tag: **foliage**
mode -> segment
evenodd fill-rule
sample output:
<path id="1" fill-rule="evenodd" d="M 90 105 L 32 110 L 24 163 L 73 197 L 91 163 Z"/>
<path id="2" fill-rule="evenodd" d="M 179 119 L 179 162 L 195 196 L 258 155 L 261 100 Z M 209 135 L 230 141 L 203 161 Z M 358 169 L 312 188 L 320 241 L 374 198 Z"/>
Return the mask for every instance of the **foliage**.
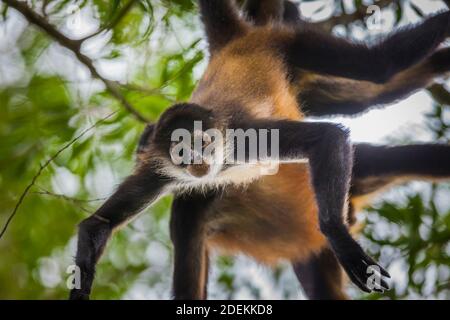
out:
<path id="1" fill-rule="evenodd" d="M 144 125 L 129 113 L 101 80 L 92 78 L 87 69 L 70 50 L 59 45 L 42 30 L 28 25 L 18 12 L 1 3 L 0 29 L 2 33 L 0 43 L 0 222 L 4 223 L 42 164 L 74 138 L 98 121 L 104 119 L 67 148 L 46 167 L 22 203 L 6 234 L 0 241 L 0 298 L 29 299 L 63 299 L 67 297 L 66 270 L 74 258 L 76 224 L 91 213 L 133 167 L 135 146 Z M 194 0 L 142 0 L 136 1 L 74 0 L 32 1 L 27 3 L 71 39 L 87 38 L 80 49 L 94 60 L 94 65 L 105 79 L 119 81 L 120 94 L 138 111 L 148 119 L 156 119 L 161 112 L 174 102 L 188 99 L 205 64 L 205 48 Z M 445 185 L 439 188 L 427 185 L 417 192 L 409 189 L 404 201 L 381 201 L 368 211 L 363 243 L 386 264 L 400 263 L 407 277 L 396 289 L 382 296 L 372 295 L 366 298 L 449 297 L 449 263 L 450 215 L 449 206 L 439 209 L 437 194 L 449 195 Z M 166 197 L 143 213 L 141 217 L 115 235 L 99 265 L 93 296 L 98 299 L 127 298 L 169 298 L 172 254 L 168 230 L 168 215 L 172 197 Z M 269 272 L 257 269 L 266 283 L 253 283 L 240 274 L 247 262 L 244 258 L 215 257 L 212 296 L 216 298 L 297 298 L 299 289 L 285 264 Z M 436 105 L 427 122 L 440 141 L 448 139 L 448 106 Z M 337 17 L 350 14 L 367 2 L 336 0 L 333 5 L 322 7 L 319 1 L 303 1 L 318 4 L 312 18 L 333 6 Z M 385 8 L 395 13 L 398 22 L 404 18 L 403 10 L 421 11 L 406 0 Z M 344 26 L 348 36 L 365 27 L 355 14 L 356 23 Z M 432 196 L 427 196 L 427 188 L 432 188 Z M 379 231 L 380 225 L 390 232 Z"/>

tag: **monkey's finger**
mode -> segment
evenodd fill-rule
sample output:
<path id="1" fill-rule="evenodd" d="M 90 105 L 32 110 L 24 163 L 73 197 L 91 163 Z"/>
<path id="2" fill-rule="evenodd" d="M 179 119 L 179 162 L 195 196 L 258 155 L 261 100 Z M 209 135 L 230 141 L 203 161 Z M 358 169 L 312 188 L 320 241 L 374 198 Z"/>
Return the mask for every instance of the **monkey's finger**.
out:
<path id="1" fill-rule="evenodd" d="M 380 271 L 382 275 L 390 279 L 391 277 L 389 273 L 382 267 L 379 265 L 378 266 L 380 267 Z"/>
<path id="2" fill-rule="evenodd" d="M 373 290 L 374 291 L 380 293 L 385 293 L 383 292 L 389 290 L 389 286 L 386 281 L 385 281 L 381 279 L 380 282 L 380 284 L 374 287 Z"/>
<path id="3" fill-rule="evenodd" d="M 378 267 L 379 269 L 379 273 L 383 276 L 390 279 L 391 277 L 389 273 L 382 267 L 379 264 L 375 263 L 374 265 Z"/>
<path id="4" fill-rule="evenodd" d="M 381 279 L 380 283 L 381 287 L 385 290 L 390 290 L 390 286 L 389 285 L 385 280 Z"/>
<path id="5" fill-rule="evenodd" d="M 391 278 L 390 274 L 379 264 L 373 260 L 374 259 L 364 253 L 365 257 L 364 261 L 367 265 L 368 266 L 375 266 L 377 267 L 380 274 L 385 277 L 390 278 Z"/>
<path id="6" fill-rule="evenodd" d="M 349 270 L 351 271 L 347 273 L 351 281 L 363 291 L 367 293 L 369 293 L 372 291 L 368 288 L 367 288 L 366 284 L 364 284 L 364 282 L 360 280 L 359 276 L 352 270 Z"/>

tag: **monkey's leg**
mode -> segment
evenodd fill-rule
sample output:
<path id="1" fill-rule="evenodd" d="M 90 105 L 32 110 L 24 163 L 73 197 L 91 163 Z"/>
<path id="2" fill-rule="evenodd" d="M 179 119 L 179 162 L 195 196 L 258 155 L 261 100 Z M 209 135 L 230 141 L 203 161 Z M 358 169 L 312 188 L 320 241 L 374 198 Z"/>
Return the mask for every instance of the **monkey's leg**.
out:
<path id="1" fill-rule="evenodd" d="M 274 22 L 277 21 L 295 25 L 302 23 L 299 10 L 295 4 L 290 1 L 284 0 L 246 0 L 243 6 L 243 10 L 246 17 L 256 25 L 264 25 L 272 21 Z"/>
<path id="2" fill-rule="evenodd" d="M 81 284 L 80 288 L 75 288 L 71 290 L 70 299 L 88 299 L 90 294 L 95 272 L 95 266 L 100 257 L 113 230 L 133 217 L 146 205 L 157 198 L 162 192 L 163 187 L 169 182 L 166 179 L 154 173 L 152 169 L 142 168 L 138 171 L 129 177 L 121 184 L 117 190 L 94 214 L 80 223 L 78 235 L 78 247 L 75 262 L 79 268 L 81 273 Z"/>
<path id="3" fill-rule="evenodd" d="M 292 33 L 288 32 L 281 38 L 279 45 L 281 52 L 285 54 L 286 61 L 291 67 L 307 70 L 318 73 L 360 80 L 365 80 L 380 83 L 384 83 L 397 73 L 408 68 L 421 61 L 437 49 L 439 44 L 443 42 L 450 33 L 450 11 L 446 11 L 427 18 L 419 24 L 403 28 L 389 35 L 382 41 L 372 46 L 361 43 L 353 43 L 341 38 L 318 32 L 308 28 L 300 28 Z"/>
<path id="4" fill-rule="evenodd" d="M 384 84 L 377 84 L 366 81 L 361 81 L 344 78 L 333 77 L 316 74 L 309 75 L 300 81 L 300 87 L 299 100 L 305 113 L 310 116 L 353 115 L 366 111 L 373 106 L 381 106 L 393 103 L 410 95 L 420 89 L 427 87 L 432 84 L 434 78 L 445 75 L 450 69 L 450 48 L 445 48 L 435 52 L 424 61 L 409 68 L 397 74 Z"/>
<path id="5" fill-rule="evenodd" d="M 207 214 L 209 206 L 216 196 L 212 193 L 207 195 L 197 194 L 181 195 L 175 198 L 172 207 L 171 221 L 170 224 L 171 237 L 174 247 L 174 261 L 173 294 L 175 299 L 207 299 L 206 292 L 208 269 L 208 254 L 206 246 L 207 228 Z"/>
<path id="6" fill-rule="evenodd" d="M 264 25 L 272 21 L 282 21 L 284 10 L 284 0 L 246 0 L 243 6 L 243 10 L 249 20 L 253 21 L 257 25 Z"/>
<path id="7" fill-rule="evenodd" d="M 396 146 L 377 145 L 365 144 L 354 144 L 354 151 L 353 184 L 356 188 L 355 193 L 365 192 L 357 185 L 363 183 L 365 179 L 372 177 L 378 177 L 392 179 L 404 177 L 408 177 L 420 179 L 427 179 L 450 178 L 450 145 L 444 144 L 415 144 Z"/>
<path id="8" fill-rule="evenodd" d="M 438 144 L 421 144 L 397 146 L 389 146 L 365 144 L 356 144 L 354 147 L 354 162 L 351 191 L 352 196 L 359 196 L 371 193 L 397 181 L 412 180 L 432 180 L 450 178 L 450 145 Z"/>
<path id="9" fill-rule="evenodd" d="M 366 196 L 370 194 L 375 194 L 388 186 L 393 185 L 411 180 L 431 180 L 450 179 L 450 145 L 438 144 L 421 144 L 397 146 L 374 145 L 368 144 L 356 144 L 354 147 L 354 165 L 350 192 L 351 196 L 351 207 L 349 208 L 348 219 L 350 223 L 355 222 L 355 211 L 360 209 L 371 199 Z"/>
<path id="10" fill-rule="evenodd" d="M 367 280 L 370 275 L 367 271 L 369 266 L 378 266 L 382 275 L 389 276 L 387 272 L 379 266 L 368 256 L 351 236 L 343 219 L 349 189 L 352 164 L 352 148 L 348 140 L 348 133 L 337 125 L 329 123 L 313 123 L 284 120 L 275 121 L 271 120 L 254 120 L 237 127 L 245 130 L 252 129 L 279 129 L 279 161 L 308 158 L 311 175 L 312 185 L 314 190 L 319 211 L 319 222 L 321 231 L 326 237 L 339 261 L 351 279 L 358 287 L 367 292 L 371 290 L 367 285 Z M 387 283 L 382 280 L 382 287 L 387 288 Z M 258 146 L 265 142 L 259 141 Z M 278 141 L 270 141 L 271 144 Z M 373 288 L 379 290 L 382 288 Z M 273 147 L 270 145 L 269 150 Z"/>
<path id="11" fill-rule="evenodd" d="M 301 18 L 300 10 L 299 9 L 296 4 L 290 1 L 285 0 L 284 3 L 284 9 L 283 18 L 284 22 L 289 24 L 296 25 L 307 24 L 307 22 Z"/>
<path id="12" fill-rule="evenodd" d="M 390 184 L 406 179 L 431 179 L 450 178 L 450 145 L 426 144 L 398 146 L 379 146 L 367 144 L 355 144 L 354 165 L 351 187 L 351 198 L 357 198 L 377 191 Z M 320 254 L 313 256 L 307 261 L 293 262 L 293 268 L 307 295 L 311 299 L 345 299 L 341 270 L 333 253 L 329 249 L 325 249 Z"/>
<path id="13" fill-rule="evenodd" d="M 319 254 L 311 256 L 307 261 L 297 262 L 292 262 L 293 269 L 305 292 L 308 298 L 314 300 L 340 300 L 349 299 L 343 290 L 343 276 L 341 267 L 333 252 L 328 248 L 324 248 Z"/>
<path id="14" fill-rule="evenodd" d="M 209 45 L 209 49 L 213 53 L 235 38 L 245 33 L 248 27 L 245 22 L 240 19 L 236 11 L 237 11 L 234 5 L 228 0 L 200 0 L 199 2 L 201 15 Z"/>

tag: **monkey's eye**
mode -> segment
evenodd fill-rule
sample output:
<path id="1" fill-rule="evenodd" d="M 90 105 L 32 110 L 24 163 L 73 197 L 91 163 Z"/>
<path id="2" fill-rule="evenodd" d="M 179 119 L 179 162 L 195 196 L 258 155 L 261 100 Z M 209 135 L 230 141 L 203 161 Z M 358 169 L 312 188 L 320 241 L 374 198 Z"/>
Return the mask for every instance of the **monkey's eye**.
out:
<path id="1" fill-rule="evenodd" d="M 211 136 L 206 133 L 206 132 L 198 130 L 193 131 L 193 138 L 191 142 L 191 147 L 195 152 L 200 153 L 212 142 Z M 201 150 L 195 150 L 199 147 L 201 147 Z"/>
<path id="2" fill-rule="evenodd" d="M 202 135 L 202 147 L 203 149 L 207 147 L 210 143 L 211 145 L 212 140 L 211 136 L 205 132 L 203 132 Z"/>
<path id="3" fill-rule="evenodd" d="M 188 141 L 172 141 L 170 144 L 169 151 L 172 163 L 178 166 L 185 166 L 193 164 L 197 164 L 208 163 L 210 160 L 208 156 L 205 158 L 204 152 L 206 147 L 212 143 L 212 137 L 205 132 L 198 130 L 199 131 L 194 131 L 192 137 L 191 135 L 190 143 L 185 143 Z"/>
<path id="4" fill-rule="evenodd" d="M 186 145 L 182 142 L 180 142 L 172 141 L 170 145 L 169 153 L 173 164 L 180 166 L 184 166 L 190 164 L 191 158 L 191 151 L 192 153 L 190 146 Z"/>
<path id="5" fill-rule="evenodd" d="M 210 135 L 206 132 L 202 131 L 204 132 L 201 132 L 202 141 L 204 146 L 205 146 L 209 145 L 212 141 L 212 139 Z"/>

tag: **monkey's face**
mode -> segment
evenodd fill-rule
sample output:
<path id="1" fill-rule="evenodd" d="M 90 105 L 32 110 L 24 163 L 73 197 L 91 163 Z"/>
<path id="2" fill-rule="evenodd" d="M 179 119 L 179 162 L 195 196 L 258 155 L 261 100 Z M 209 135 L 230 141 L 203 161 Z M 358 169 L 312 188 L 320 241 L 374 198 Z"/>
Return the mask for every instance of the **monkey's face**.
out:
<path id="1" fill-rule="evenodd" d="M 147 127 L 143 134 L 138 152 L 150 153 L 145 157 L 151 157 L 152 155 L 158 155 L 162 164 L 162 171 L 182 182 L 195 182 L 215 177 L 221 171 L 223 160 L 222 149 L 222 132 L 217 128 L 218 126 L 211 111 L 194 104 L 179 104 L 170 108 L 162 115 L 157 124 L 152 127 Z M 152 144 L 152 148 L 148 147 Z"/>
<path id="2" fill-rule="evenodd" d="M 194 128 L 193 132 L 186 130 L 185 135 L 178 135 L 175 133 L 172 137 L 169 149 L 169 154 L 173 164 L 186 170 L 186 172 L 194 177 L 199 178 L 206 176 L 209 174 L 215 161 L 213 153 L 207 151 L 212 142 L 212 137 L 206 132 L 200 129 Z M 183 134 L 183 130 L 179 132 Z"/>

